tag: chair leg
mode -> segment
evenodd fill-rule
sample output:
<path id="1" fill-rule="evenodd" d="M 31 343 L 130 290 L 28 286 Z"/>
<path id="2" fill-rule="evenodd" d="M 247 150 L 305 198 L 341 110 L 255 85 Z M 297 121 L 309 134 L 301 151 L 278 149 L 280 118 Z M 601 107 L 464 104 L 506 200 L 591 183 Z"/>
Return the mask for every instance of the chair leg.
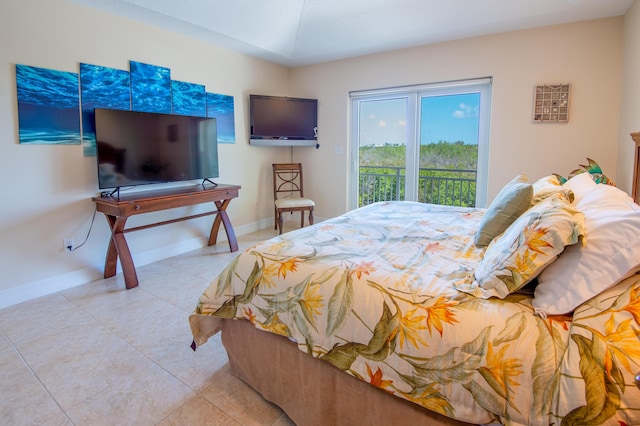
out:
<path id="1" fill-rule="evenodd" d="M 274 209 L 274 229 L 279 229 L 277 228 L 278 222 L 278 213 L 277 209 Z"/>
<path id="2" fill-rule="evenodd" d="M 312 207 L 309 211 L 309 221 L 310 225 L 312 225 L 314 224 L 313 209 Z"/>
<path id="3" fill-rule="evenodd" d="M 279 234 L 282 234 L 283 232 L 283 221 L 282 212 L 279 212 L 277 217 L 279 229 Z"/>
<path id="4" fill-rule="evenodd" d="M 302 210 L 301 213 L 301 228 L 304 227 L 304 210 Z"/>

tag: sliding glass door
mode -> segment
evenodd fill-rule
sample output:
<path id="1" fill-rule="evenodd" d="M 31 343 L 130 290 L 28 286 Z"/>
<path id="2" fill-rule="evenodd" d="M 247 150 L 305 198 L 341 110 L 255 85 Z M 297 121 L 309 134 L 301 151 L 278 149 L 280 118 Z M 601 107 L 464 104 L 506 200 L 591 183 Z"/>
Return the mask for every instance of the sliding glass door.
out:
<path id="1" fill-rule="evenodd" d="M 490 79 L 478 80 L 405 88 L 352 93 L 351 172 L 350 207 L 354 208 L 378 201 L 397 200 L 410 200 L 429 203 L 465 206 L 484 206 L 486 197 L 486 186 L 490 93 Z"/>
<path id="2" fill-rule="evenodd" d="M 406 200 L 407 148 L 407 130 L 409 103 L 413 104 L 408 97 L 404 96 L 362 100 L 359 105 L 358 118 L 358 163 L 356 168 L 360 189 L 358 193 L 358 206 L 369 204 L 376 201 L 387 200 Z"/>

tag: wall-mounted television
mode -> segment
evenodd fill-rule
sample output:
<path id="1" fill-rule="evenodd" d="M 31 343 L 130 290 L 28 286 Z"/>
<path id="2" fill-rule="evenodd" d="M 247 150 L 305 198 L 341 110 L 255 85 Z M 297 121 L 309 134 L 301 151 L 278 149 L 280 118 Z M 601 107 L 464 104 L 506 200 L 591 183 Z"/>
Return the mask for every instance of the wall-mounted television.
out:
<path id="1" fill-rule="evenodd" d="M 317 116 L 318 103 L 316 99 L 255 95 L 251 94 L 249 99 L 250 129 L 250 144 L 266 146 L 316 146 L 318 129 Z"/>
<path id="2" fill-rule="evenodd" d="M 95 108 L 95 132 L 96 136 L 98 181 L 100 189 L 118 188 L 137 185 L 197 180 L 209 180 L 219 176 L 216 119 L 212 118 Z"/>

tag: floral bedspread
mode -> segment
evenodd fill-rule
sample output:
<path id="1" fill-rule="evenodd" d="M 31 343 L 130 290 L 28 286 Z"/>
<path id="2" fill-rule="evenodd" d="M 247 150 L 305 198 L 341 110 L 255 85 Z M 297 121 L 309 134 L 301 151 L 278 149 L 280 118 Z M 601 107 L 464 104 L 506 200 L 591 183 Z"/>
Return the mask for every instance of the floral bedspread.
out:
<path id="1" fill-rule="evenodd" d="M 640 391 L 633 383 L 634 374 L 640 370 L 640 275 L 635 275 L 578 308 L 572 316 L 541 318 L 533 314 L 532 296 L 524 292 L 501 299 L 479 299 L 455 289 L 453 283 L 469 278 L 484 252 L 473 243 L 473 237 L 484 211 L 409 202 L 385 202 L 373 204 L 321 223 L 282 235 L 245 250 L 216 278 L 202 296 L 190 320 L 195 343 L 201 345 L 216 331 L 215 318 L 245 318 L 259 328 L 285 336 L 297 343 L 299 349 L 381 389 L 446 416 L 471 423 L 525 425 L 640 424 Z"/>

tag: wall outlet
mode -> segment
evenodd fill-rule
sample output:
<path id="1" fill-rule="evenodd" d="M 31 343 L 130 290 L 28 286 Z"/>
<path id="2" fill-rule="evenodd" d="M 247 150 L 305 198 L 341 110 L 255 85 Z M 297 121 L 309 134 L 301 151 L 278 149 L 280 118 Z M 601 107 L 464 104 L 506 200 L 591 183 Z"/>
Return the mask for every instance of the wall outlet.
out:
<path id="1" fill-rule="evenodd" d="M 63 245 L 65 252 L 71 252 L 74 248 L 75 247 L 74 240 L 73 238 L 63 239 Z"/>

